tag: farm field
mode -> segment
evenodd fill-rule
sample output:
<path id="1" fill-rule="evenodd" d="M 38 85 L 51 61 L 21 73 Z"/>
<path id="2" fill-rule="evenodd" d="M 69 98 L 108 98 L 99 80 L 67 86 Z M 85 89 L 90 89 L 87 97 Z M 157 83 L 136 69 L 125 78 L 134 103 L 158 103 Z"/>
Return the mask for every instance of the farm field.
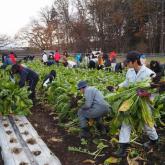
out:
<path id="1" fill-rule="evenodd" d="M 33 114 L 28 117 L 29 121 L 33 124 L 35 128 L 41 137 L 45 142 L 51 150 L 60 160 L 62 164 L 63 165 L 69 165 L 73 164 L 78 165 L 104 165 L 104 161 L 111 156 L 112 156 L 112 152 L 116 151 L 117 145 L 112 145 L 111 141 L 111 137 L 107 136 L 97 137 L 90 139 L 89 138 L 88 145 L 86 146 L 82 145 L 80 139 L 77 134 L 72 134 L 68 133 L 67 129 L 62 129 L 64 128 L 59 127 L 58 123 L 59 123 L 58 119 L 54 119 L 57 117 L 55 114 L 52 114 L 53 109 L 48 106 L 45 107 L 42 105 L 38 105 L 32 108 L 32 113 Z M 147 152 L 146 151 L 142 149 L 137 145 L 132 144 L 132 148 L 136 149 L 137 153 L 138 152 L 145 157 L 144 160 L 139 160 L 138 164 L 141 165 L 145 164 L 148 165 L 161 165 L 165 164 L 165 160 L 164 156 L 165 152 L 164 149 L 165 145 L 165 141 L 164 137 L 165 135 L 164 128 L 159 128 L 158 131 L 159 135 L 161 138 L 161 140 L 159 144 L 159 148 L 154 150 L 154 153 L 153 151 Z M 109 146 L 102 151 L 105 155 L 101 157 L 97 157 L 95 160 L 92 155 L 91 157 L 90 155 L 78 152 L 72 152 L 68 151 L 68 146 L 70 146 L 86 148 L 91 151 L 96 151 L 96 144 L 92 142 L 94 138 L 95 140 L 100 139 L 98 138 L 105 139 L 102 141 L 108 145 Z M 131 161 L 128 163 L 127 159 L 123 159 L 120 163 L 116 163 L 114 164 L 123 165 L 129 165 L 127 164 L 134 165 L 130 163 Z M 143 140 L 147 140 L 146 136 Z M 135 151 L 135 155 L 137 154 Z M 89 163 L 84 163 L 87 162 Z"/>
<path id="2" fill-rule="evenodd" d="M 140 131 L 142 127 L 138 126 L 139 132 L 133 131 L 131 139 L 132 139 L 131 146 L 129 149 L 129 156 L 124 159 L 115 158 L 112 153 L 117 150 L 118 142 L 119 126 L 122 120 L 120 115 L 117 115 L 118 109 L 124 101 L 124 99 L 130 97 L 134 91 L 132 88 L 118 92 L 118 95 L 121 95 L 120 102 L 117 106 L 116 96 L 115 93 L 109 92 L 106 87 L 110 85 L 115 86 L 117 85 L 125 79 L 125 70 L 121 73 L 116 73 L 103 70 L 92 70 L 80 68 L 67 68 L 60 66 L 53 65 L 49 67 L 44 65 L 38 60 L 25 63 L 24 64 L 37 72 L 40 77 L 37 87 L 37 100 L 33 108 L 31 102 L 27 97 L 28 93 L 25 88 L 21 91 L 16 85 L 9 82 L 7 72 L 0 72 L 3 79 L 0 85 L 0 90 L 2 99 L 9 95 L 11 99 L 6 99 L 7 103 L 3 101 L 1 103 L 1 113 L 7 115 L 11 113 L 16 114 L 27 115 L 27 117 L 40 136 L 51 150 L 60 160 L 63 165 L 88 165 L 92 164 L 99 165 L 107 165 L 113 163 L 124 165 L 132 165 L 136 163 L 138 165 L 145 164 L 150 165 L 165 164 L 164 152 L 165 143 L 164 134 L 165 136 L 164 128 L 165 124 L 164 104 L 162 101 L 164 98 L 164 93 L 160 93 L 160 98 L 153 103 L 156 105 L 154 116 L 154 120 L 148 116 L 144 118 L 140 117 L 141 121 L 145 120 L 152 125 L 155 120 L 157 130 L 160 138 L 157 147 L 147 151 L 140 145 L 148 140 L 145 134 L 142 135 Z M 78 110 L 83 103 L 83 99 L 77 96 L 81 96 L 77 88 L 77 83 L 81 80 L 87 80 L 88 84 L 97 88 L 103 93 L 106 99 L 113 109 L 113 111 L 106 116 L 103 121 L 107 128 L 107 132 L 106 135 L 102 135 L 96 130 L 95 125 L 90 126 L 91 138 L 82 140 L 79 137 L 80 130 L 77 115 Z M 46 74 L 48 74 L 52 69 L 56 70 L 57 76 L 51 85 L 46 88 L 42 88 L 42 82 Z M 137 125 L 137 122 L 143 124 L 138 117 L 139 112 L 136 108 L 136 117 L 129 118 L 130 122 L 134 121 Z M 22 103 L 20 104 L 21 94 L 24 98 Z M 156 91 L 150 88 L 150 92 L 156 92 Z M 12 101 L 12 99 L 16 100 L 14 106 Z M 133 87 L 137 89 L 138 85 Z M 15 93 L 12 92 L 14 88 Z M 27 110 L 30 109 L 31 113 Z M 144 83 L 139 85 L 145 85 Z M 124 96 L 122 92 L 125 92 Z"/>
<path id="3" fill-rule="evenodd" d="M 10 1 L 10 5 L 6 0 L 1 2 L 0 54 L 0 165 L 116 165 L 165 165 L 165 0 L 44 0 Z M 5 10 L 10 11 L 10 6 L 15 11 L 11 13 Z"/>

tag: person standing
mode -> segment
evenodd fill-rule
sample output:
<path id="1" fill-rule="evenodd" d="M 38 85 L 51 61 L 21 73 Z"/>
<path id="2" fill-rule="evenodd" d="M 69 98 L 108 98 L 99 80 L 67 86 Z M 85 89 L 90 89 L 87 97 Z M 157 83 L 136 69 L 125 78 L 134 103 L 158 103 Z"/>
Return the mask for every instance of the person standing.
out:
<path id="1" fill-rule="evenodd" d="M 42 56 L 42 60 L 44 64 L 45 65 L 46 65 L 48 61 L 48 57 L 45 51 L 44 51 Z"/>
<path id="2" fill-rule="evenodd" d="M 81 53 L 77 53 L 75 57 L 75 61 L 76 61 L 78 68 L 80 66 L 81 58 Z"/>
<path id="3" fill-rule="evenodd" d="M 155 76 L 155 73 L 144 65 L 141 64 L 140 59 L 140 53 L 139 53 L 135 51 L 129 51 L 126 58 L 128 68 L 129 68 L 126 74 L 126 80 L 117 86 L 120 88 L 121 87 L 127 87 L 131 85 L 132 84 L 150 79 L 151 79 L 151 76 Z M 119 150 L 114 154 L 118 157 L 124 157 L 127 155 L 126 151 L 128 147 L 130 142 L 131 126 L 123 122 L 120 130 L 119 139 L 119 146 L 120 146 Z M 155 127 L 150 127 L 146 124 L 145 123 L 144 129 L 149 137 L 149 141 L 143 144 L 144 147 L 148 148 L 156 144 L 156 143 L 158 139 L 158 135 L 156 131 Z"/>
<path id="4" fill-rule="evenodd" d="M 109 57 L 111 63 L 116 63 L 116 61 L 117 53 L 115 51 L 111 51 L 113 52 L 110 52 Z"/>
<path id="5" fill-rule="evenodd" d="M 97 68 L 98 70 L 103 69 L 104 65 L 104 63 L 103 58 L 101 52 L 98 56 L 98 64 Z"/>
<path id="6" fill-rule="evenodd" d="M 13 59 L 13 62 L 10 57 L 8 57 L 10 56 L 5 53 L 3 53 L 2 56 L 2 62 L 3 64 L 1 66 L 2 69 L 4 69 L 9 65 L 11 65 L 15 64 L 16 61 Z"/>
<path id="7" fill-rule="evenodd" d="M 9 57 L 12 63 L 12 64 L 16 64 L 16 57 L 14 53 L 15 52 L 10 52 Z"/>
<path id="8" fill-rule="evenodd" d="M 55 63 L 59 66 L 59 62 L 61 57 L 60 53 L 58 51 L 57 49 L 54 55 L 54 59 Z"/>

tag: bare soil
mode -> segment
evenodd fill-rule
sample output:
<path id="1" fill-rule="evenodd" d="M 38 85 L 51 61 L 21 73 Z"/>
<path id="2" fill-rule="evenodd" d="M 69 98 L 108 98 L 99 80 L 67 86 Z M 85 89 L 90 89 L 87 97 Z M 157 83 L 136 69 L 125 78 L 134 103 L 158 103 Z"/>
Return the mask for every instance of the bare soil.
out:
<path id="1" fill-rule="evenodd" d="M 60 160 L 62 164 L 63 165 L 91 165 L 91 163 L 84 163 L 83 161 L 88 159 L 93 160 L 96 162 L 92 164 L 98 165 L 102 165 L 104 164 L 104 160 L 108 158 L 110 156 L 112 156 L 112 152 L 117 149 L 111 146 L 104 150 L 104 152 L 105 156 L 96 158 L 96 160 L 94 160 L 92 156 L 83 153 L 75 152 L 68 151 L 68 146 L 76 146 L 76 147 L 80 146 L 80 138 L 76 135 L 71 135 L 67 133 L 67 131 L 62 128 L 58 126 L 58 120 L 56 119 L 54 114 L 52 114 L 53 110 L 48 106 L 42 105 L 37 105 L 32 108 L 32 113 L 28 118 L 29 120 L 50 149 Z M 162 137 L 162 138 L 157 149 L 154 149 L 154 152 L 151 151 L 145 154 L 147 158 L 147 160 L 146 164 L 149 165 L 165 165 L 165 142 L 164 138 L 165 133 L 164 129 L 160 129 L 159 131 L 158 129 L 159 136 Z M 97 146 L 93 144 L 89 142 L 89 146 L 90 151 L 95 151 Z M 124 165 L 128 164 L 126 160 L 124 159 L 118 164 L 123 165 Z M 144 163 L 144 161 L 139 161 L 139 165 Z M 147 137 L 142 140 L 147 141 Z M 106 137 L 109 141 L 108 137 Z"/>

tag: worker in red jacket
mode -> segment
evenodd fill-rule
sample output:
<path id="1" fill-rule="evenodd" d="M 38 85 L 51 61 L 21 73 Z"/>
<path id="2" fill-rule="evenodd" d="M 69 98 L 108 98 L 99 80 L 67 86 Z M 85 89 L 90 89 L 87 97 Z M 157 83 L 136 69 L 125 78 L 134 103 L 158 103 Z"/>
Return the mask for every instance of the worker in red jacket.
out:
<path id="1" fill-rule="evenodd" d="M 14 57 L 16 57 L 14 53 L 15 52 L 10 52 L 9 57 L 12 63 L 12 64 L 16 64 L 16 58 Z"/>
<path id="2" fill-rule="evenodd" d="M 54 60 L 57 65 L 59 65 L 59 63 L 61 56 L 59 52 L 58 51 L 57 49 L 54 55 Z"/>
<path id="3" fill-rule="evenodd" d="M 110 52 L 109 57 L 111 63 L 116 63 L 116 61 L 117 53 L 115 51 L 111 51 L 113 52 Z"/>

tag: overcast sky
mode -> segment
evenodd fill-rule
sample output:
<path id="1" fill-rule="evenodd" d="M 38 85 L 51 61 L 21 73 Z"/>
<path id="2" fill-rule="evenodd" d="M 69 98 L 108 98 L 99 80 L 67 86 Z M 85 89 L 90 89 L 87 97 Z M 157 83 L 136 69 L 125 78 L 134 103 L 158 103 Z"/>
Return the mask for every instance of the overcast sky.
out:
<path id="1" fill-rule="evenodd" d="M 34 17 L 37 17 L 39 12 L 41 8 L 43 8 L 47 6 L 51 6 L 52 5 L 54 0 L 1 0 L 0 5 L 0 34 L 6 34 L 12 36 L 14 36 L 17 32 L 20 29 L 30 22 L 30 19 Z"/>

